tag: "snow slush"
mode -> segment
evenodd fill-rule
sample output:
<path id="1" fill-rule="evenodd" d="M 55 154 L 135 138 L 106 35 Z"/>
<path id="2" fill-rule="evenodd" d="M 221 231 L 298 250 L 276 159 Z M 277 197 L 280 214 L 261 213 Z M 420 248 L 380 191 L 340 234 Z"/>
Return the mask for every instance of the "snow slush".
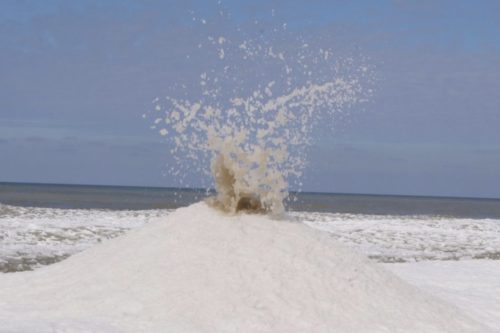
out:
<path id="1" fill-rule="evenodd" d="M 240 210 L 268 212 L 278 216 L 283 213 L 290 182 L 300 189 L 300 177 L 307 162 L 306 155 L 307 146 L 311 143 L 315 125 L 319 122 L 332 122 L 336 114 L 366 100 L 372 91 L 367 87 L 371 73 L 365 64 L 357 64 L 351 59 L 335 59 L 333 50 L 315 49 L 303 42 L 299 43 L 296 51 L 288 53 L 277 49 L 264 41 L 246 40 L 235 44 L 225 37 L 211 38 L 210 48 L 218 55 L 224 54 L 201 74 L 197 88 L 181 87 L 181 96 L 186 90 L 199 92 L 199 96 L 184 98 L 173 96 L 154 100 L 155 108 L 159 113 L 155 118 L 155 128 L 170 141 L 172 154 L 178 162 L 169 171 L 177 177 L 185 176 L 184 170 L 198 169 L 201 175 L 211 175 L 217 194 L 210 202 L 213 206 L 232 213 Z M 246 68 L 256 68 L 249 72 Z"/>

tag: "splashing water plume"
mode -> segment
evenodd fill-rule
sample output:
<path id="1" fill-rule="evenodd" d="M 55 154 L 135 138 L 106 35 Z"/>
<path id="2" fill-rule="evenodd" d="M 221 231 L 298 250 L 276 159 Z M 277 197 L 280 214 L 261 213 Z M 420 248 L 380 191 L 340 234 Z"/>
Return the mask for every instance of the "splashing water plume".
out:
<path id="1" fill-rule="evenodd" d="M 180 92 L 175 92 L 163 99 L 158 98 L 153 101 L 156 111 L 165 112 L 163 116 L 156 118 L 154 128 L 167 138 L 171 145 L 171 153 L 176 162 L 169 172 L 184 181 L 188 170 L 197 170 L 200 174 L 212 176 L 217 194 L 209 200 L 212 205 L 230 213 L 241 211 L 268 212 L 277 215 L 284 211 L 284 201 L 288 195 L 289 182 L 300 188 L 299 180 L 306 163 L 306 148 L 311 142 L 311 131 L 320 122 L 330 122 L 335 114 L 357 103 L 365 101 L 371 92 L 361 84 L 368 82 L 370 72 L 366 65 L 356 67 L 353 58 L 342 59 L 334 57 L 332 50 L 316 49 L 301 41 L 298 47 L 288 44 L 281 47 L 270 39 L 247 39 L 242 42 L 232 42 L 229 37 L 208 37 L 208 49 L 214 56 L 209 69 L 200 74 L 200 80 L 197 87 L 180 86 Z"/>

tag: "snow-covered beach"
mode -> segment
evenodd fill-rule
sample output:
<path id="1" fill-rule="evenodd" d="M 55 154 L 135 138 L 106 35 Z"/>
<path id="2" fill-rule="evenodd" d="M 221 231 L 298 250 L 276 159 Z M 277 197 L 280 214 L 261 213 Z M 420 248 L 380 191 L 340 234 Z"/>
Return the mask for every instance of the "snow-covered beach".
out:
<path id="1" fill-rule="evenodd" d="M 428 261 L 412 263 L 383 264 L 385 268 L 395 273 L 404 280 L 418 287 L 422 290 L 458 307 L 472 318 L 488 326 L 496 331 L 500 332 L 500 262 L 496 260 L 452 260 L 448 261 Z"/>
<path id="2" fill-rule="evenodd" d="M 286 332 L 300 331 L 330 332 L 334 327 L 336 332 L 482 332 L 498 330 L 499 269 L 496 260 L 440 261 L 400 264 L 377 264 L 336 241 L 328 232 L 314 230 L 298 221 L 279 221 L 256 215 L 228 216 L 200 203 L 163 216 L 156 216 L 146 225 L 114 239 L 104 241 L 59 263 L 27 272 L 0 275 L 0 318 L 3 324 L 3 332 L 139 332 L 164 331 L 187 332 Z"/>
<path id="3" fill-rule="evenodd" d="M 0 90 L 0 333 L 270 332 L 359 333 L 500 332 L 500 98 L 500 46 L 497 2 L 339 1 L 158 1 L 3 1 L 0 5 L 0 67 L 4 84 Z"/>

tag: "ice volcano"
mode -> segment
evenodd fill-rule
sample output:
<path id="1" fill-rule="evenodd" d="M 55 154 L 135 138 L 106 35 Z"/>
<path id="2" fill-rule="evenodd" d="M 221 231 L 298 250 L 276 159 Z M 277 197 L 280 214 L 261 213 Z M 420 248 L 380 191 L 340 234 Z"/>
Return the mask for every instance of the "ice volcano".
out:
<path id="1" fill-rule="evenodd" d="M 370 261 L 335 242 L 328 234 L 295 222 L 273 220 L 264 215 L 227 215 L 202 203 L 178 210 L 164 219 L 160 219 L 125 235 L 108 241 L 59 263 L 35 271 L 0 275 L 0 318 L 1 332 L 334 332 L 488 332 L 487 328 L 471 320 L 457 309 L 421 292 Z"/>
<path id="2" fill-rule="evenodd" d="M 306 43 L 292 47 L 293 53 L 281 50 L 266 40 L 234 42 L 222 36 L 208 38 L 217 55 L 217 66 L 200 74 L 199 88 L 179 86 L 180 92 L 155 101 L 154 127 L 169 140 L 171 154 L 178 163 L 170 170 L 173 179 L 187 180 L 182 185 L 188 185 L 193 170 L 213 178 L 217 194 L 209 203 L 200 203 L 178 210 L 165 218 L 98 245 L 59 263 L 30 272 L 0 275 L 0 332 L 338 332 L 487 332 L 486 328 L 468 318 L 457 309 L 425 294 L 361 256 L 338 244 L 326 233 L 314 230 L 298 222 L 274 219 L 269 215 L 284 215 L 283 200 L 287 197 L 288 184 L 299 179 L 307 161 L 305 154 L 315 125 L 329 122 L 336 113 L 363 100 L 366 96 L 362 79 L 367 71 L 364 66 L 352 66 L 347 60 L 332 60 L 332 50 L 313 49 Z M 262 211 L 270 214 L 234 214 L 241 211 Z"/>
<path id="3" fill-rule="evenodd" d="M 176 85 L 168 92 L 167 97 L 153 99 L 154 109 L 148 114 L 154 119 L 151 127 L 164 136 L 169 146 L 170 165 L 168 171 L 181 187 L 194 187 L 216 188 L 217 195 L 209 200 L 209 204 L 228 213 L 234 213 L 242 210 L 265 212 L 278 216 L 284 213 L 284 202 L 287 198 L 290 185 L 300 191 L 302 173 L 307 163 L 307 150 L 312 141 L 314 132 L 318 126 L 329 127 L 336 117 L 345 114 L 350 108 L 367 100 L 371 93 L 371 70 L 363 61 L 340 57 L 332 50 L 313 46 L 299 39 L 281 35 L 275 40 L 271 38 L 239 39 L 235 37 L 209 36 L 206 42 L 198 44 L 208 58 L 215 56 L 197 78 L 188 84 Z M 284 47 L 282 38 L 289 38 Z M 193 180 L 203 182 L 194 185 Z"/>

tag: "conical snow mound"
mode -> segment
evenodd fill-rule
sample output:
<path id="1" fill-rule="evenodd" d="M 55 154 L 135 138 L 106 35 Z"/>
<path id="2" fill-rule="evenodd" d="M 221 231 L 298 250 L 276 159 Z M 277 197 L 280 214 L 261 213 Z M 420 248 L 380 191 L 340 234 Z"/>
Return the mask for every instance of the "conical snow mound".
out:
<path id="1" fill-rule="evenodd" d="M 361 256 L 338 244 L 326 234 L 296 222 L 278 221 L 255 215 L 226 216 L 201 203 L 177 211 L 166 218 L 90 249 L 57 264 L 31 272 L 7 274 L 0 277 L 0 321 L 3 332 L 455 332 L 488 332 L 485 328 L 469 319 L 453 307 L 424 294 Z"/>

